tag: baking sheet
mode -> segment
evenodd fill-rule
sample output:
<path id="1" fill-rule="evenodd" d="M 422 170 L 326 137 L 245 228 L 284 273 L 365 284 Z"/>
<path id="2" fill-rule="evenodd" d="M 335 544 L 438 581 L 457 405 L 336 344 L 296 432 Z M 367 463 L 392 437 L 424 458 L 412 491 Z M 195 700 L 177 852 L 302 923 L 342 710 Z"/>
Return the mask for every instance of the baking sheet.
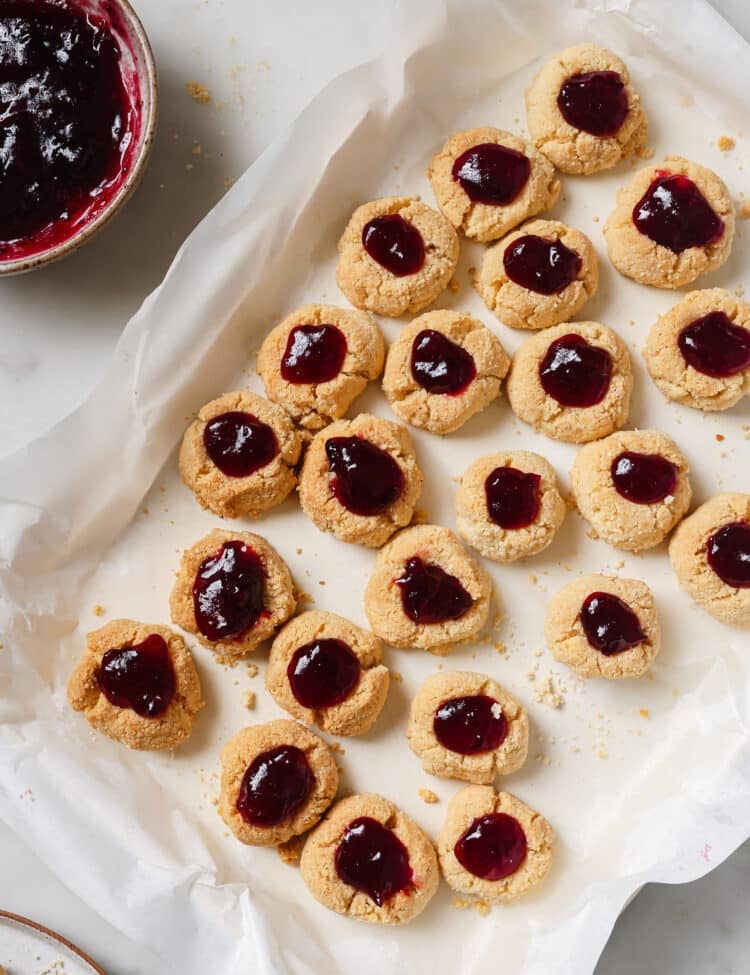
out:
<path id="1" fill-rule="evenodd" d="M 220 745 L 242 725 L 281 714 L 261 687 L 266 651 L 254 655 L 262 674 L 250 681 L 244 667 L 225 671 L 200 646 L 195 651 L 207 702 L 191 740 L 173 755 L 134 754 L 92 732 L 66 705 L 64 685 L 87 630 L 119 615 L 168 623 L 167 597 L 181 550 L 218 523 L 178 481 L 175 451 L 188 420 L 201 403 L 239 384 L 260 390 L 251 355 L 270 326 L 302 301 L 345 302 L 335 286 L 335 243 L 355 205 L 389 193 L 419 193 L 431 204 L 426 162 L 452 131 L 484 123 L 519 131 L 524 126 L 523 91 L 543 60 L 559 48 L 585 39 L 608 45 L 625 58 L 647 106 L 656 156 L 676 152 L 718 170 L 736 199 L 747 185 L 750 66 L 746 44 L 704 2 L 495 4 L 405 3 L 394 8 L 393 42 L 382 58 L 345 74 L 317 96 L 288 132 L 261 157 L 187 240 L 163 284 L 128 325 L 103 381 L 82 408 L 44 437 L 0 464 L 0 607 L 4 648 L 0 653 L 0 815 L 78 895 L 131 938 L 163 957 L 162 972 L 294 973 L 441 969 L 476 975 L 502 967 L 507 973 L 591 972 L 621 906 L 646 882 L 692 880 L 720 862 L 747 836 L 750 821 L 749 636 L 715 623 L 678 591 L 664 549 L 629 557 L 587 537 L 584 522 L 571 514 L 548 552 L 512 566 L 489 566 L 507 618 L 494 638 L 507 652 L 482 643 L 456 650 L 442 665 L 490 672 L 529 707 L 532 729 L 529 762 L 501 784 L 547 815 L 558 834 L 555 867 L 539 893 L 486 916 L 454 908 L 445 884 L 422 917 L 403 930 L 374 929 L 328 913 L 273 851 L 246 849 L 228 835 L 213 806 Z M 602 259 L 601 289 L 580 314 L 615 327 L 631 347 L 636 380 L 629 425 L 662 429 L 674 437 L 690 459 L 696 503 L 720 489 L 750 489 L 749 402 L 723 415 L 703 415 L 664 401 L 648 378 L 638 351 L 654 318 L 678 298 L 622 280 L 606 261 L 601 227 L 631 167 L 590 178 L 563 177 L 563 196 L 551 213 L 589 233 Z M 645 579 L 655 590 L 665 643 L 649 679 L 616 683 L 578 681 L 543 650 L 542 619 L 546 598 L 581 571 L 615 571 Z M 458 784 L 425 776 L 403 738 L 408 702 L 421 681 L 442 662 L 424 652 L 390 650 L 386 662 L 401 675 L 373 732 L 343 743 L 343 789 L 382 791 L 435 835 Z M 318 608 L 336 610 L 366 625 L 360 599 L 375 554 L 321 535 L 290 501 L 257 523 L 234 522 L 269 537 Z M 484 452 L 515 447 L 537 450 L 553 462 L 564 485 L 576 448 L 532 434 L 500 400 L 446 440 L 414 430 L 417 455 L 427 477 L 421 505 L 433 521 L 453 527 L 454 476 Z M 468 285 L 468 269 L 480 260 L 481 247 L 462 241 L 458 294 L 444 294 L 436 306 L 469 309 L 494 329 L 511 352 L 525 336 L 495 322 Z M 749 245 L 741 223 L 731 260 L 699 286 L 743 286 Z M 376 386 L 354 408 L 392 416 Z M 417 795 L 420 787 L 432 788 L 442 801 L 427 807 Z M 714 143 L 724 133 L 737 140 L 725 157 Z M 245 690 L 259 694 L 255 712 L 241 707 Z M 400 323 L 382 320 L 387 340 L 395 339 Z"/>

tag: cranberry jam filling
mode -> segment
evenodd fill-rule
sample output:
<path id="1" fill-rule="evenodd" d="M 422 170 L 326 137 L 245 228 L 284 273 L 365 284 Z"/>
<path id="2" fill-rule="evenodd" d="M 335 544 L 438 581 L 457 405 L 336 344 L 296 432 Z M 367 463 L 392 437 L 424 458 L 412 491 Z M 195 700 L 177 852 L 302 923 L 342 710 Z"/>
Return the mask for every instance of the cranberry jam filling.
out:
<path id="1" fill-rule="evenodd" d="M 121 72 L 121 51 L 105 19 L 94 12 L 44 0 L 3 0 L 0 13 L 0 259 L 17 258 L 41 251 L 67 239 L 103 209 L 119 189 L 132 160 L 140 118 L 140 103 L 131 104 Z"/>
<path id="2" fill-rule="evenodd" d="M 707 544 L 707 559 L 712 569 L 727 585 L 737 588 L 750 588 L 750 525 L 746 522 L 735 522 L 724 525 L 711 535 Z"/>
<path id="3" fill-rule="evenodd" d="M 161 716 L 167 709 L 175 693 L 176 683 L 173 667 L 166 642 L 159 634 L 152 634 L 139 644 L 110 650 L 103 655 L 98 675 L 99 688 L 110 703 L 121 708 L 129 708 L 141 717 L 154 718 Z"/>
<path id="4" fill-rule="evenodd" d="M 505 813 L 492 813 L 475 819 L 467 830 L 463 833 L 454 846 L 454 852 L 459 863 L 472 874 L 485 880 L 497 881 L 509 876 L 517 871 L 525 859 L 527 851 L 527 840 L 523 829 L 515 818 Z"/>
<path id="5" fill-rule="evenodd" d="M 472 201 L 488 205 L 505 205 L 513 201 L 521 192 L 529 179 L 530 171 L 530 160 L 522 153 L 507 147 L 492 143 L 485 143 L 474 146 L 459 156 L 455 161 L 452 168 L 452 175 Z"/>
<path id="6" fill-rule="evenodd" d="M 433 729 L 438 742 L 451 751 L 467 755 L 493 750 L 499 747 L 505 739 L 508 729 L 507 723 L 498 700 L 485 695 L 471 695 L 447 700 L 440 705 L 436 711 L 433 722 Z"/>
<path id="7" fill-rule="evenodd" d="M 678 337 L 678 346 L 685 361 L 696 370 L 706 375 L 717 378 L 725 378 L 730 377 L 750 367 L 750 331 L 733 324 L 724 312 L 715 311 L 692 322 L 681 331 Z"/>
<path id="8" fill-rule="evenodd" d="M 412 376 L 416 382 L 430 394 L 458 395 L 465 391 L 476 376 L 476 369 L 473 357 L 459 345 L 452 341 L 440 332 L 432 329 L 419 331 L 412 344 L 410 368 Z"/>
<path id="9" fill-rule="evenodd" d="M 551 295 L 563 291 L 577 276 L 583 264 L 578 254 L 567 247 L 560 241 L 550 241 L 536 235 L 523 235 L 504 251 L 503 259 L 504 269 L 510 280 L 524 288 L 543 295 Z"/>
<path id="10" fill-rule="evenodd" d="M 564 407 L 588 408 L 595 405 L 603 400 L 609 388 L 612 372 L 612 358 L 607 350 L 590 344 L 580 335 L 571 333 L 563 336 L 551 343 L 539 367 L 540 381 L 544 391 Z"/>
<path id="11" fill-rule="evenodd" d="M 295 651 L 287 668 L 287 674 L 293 694 L 298 702 L 306 708 L 319 709 L 331 707 L 342 702 L 352 693 L 360 679 L 360 663 L 348 645 L 339 639 L 321 638 L 305 644 Z"/>
<path id="12" fill-rule="evenodd" d="M 652 240 L 676 253 L 681 253 L 688 248 L 705 246 L 717 242 L 724 230 L 724 222 L 712 208 L 694 182 L 687 176 L 666 171 L 657 171 L 654 179 L 643 196 L 634 207 L 632 219 L 637 229 Z"/>
<path id="13" fill-rule="evenodd" d="M 276 826 L 293 815 L 307 800 L 314 788 L 315 778 L 304 752 L 294 746 L 280 746 L 259 754 L 247 768 L 242 780 L 236 807 L 243 819 L 251 825 L 262 827 Z"/>
<path id="14" fill-rule="evenodd" d="M 347 352 L 347 342 L 342 332 L 334 325 L 322 324 L 320 325 L 299 325 L 294 327 L 289 334 L 280 368 L 281 376 L 285 381 L 295 384 L 316 384 L 331 381 L 339 374 Z"/>
<path id="15" fill-rule="evenodd" d="M 415 555 L 406 561 L 403 574 L 393 581 L 400 590 L 402 604 L 405 614 L 416 624 L 433 624 L 459 619 L 465 615 L 474 603 L 473 599 L 456 577 L 447 573 L 437 565 L 423 561 L 420 557 Z"/>
<path id="16" fill-rule="evenodd" d="M 485 480 L 485 495 L 488 514 L 492 521 L 505 530 L 515 530 L 527 527 L 535 521 L 539 513 L 541 500 L 541 475 L 524 472 L 516 468 L 503 466 L 494 469 Z"/>
<path id="17" fill-rule="evenodd" d="M 401 469 L 389 454 L 366 439 L 355 437 L 334 437 L 326 441 L 325 448 L 332 476 L 332 491 L 337 500 L 352 513 L 364 516 L 375 516 L 387 510 L 401 495 L 405 483 Z"/>
<path id="18" fill-rule="evenodd" d="M 556 101 L 563 117 L 571 126 L 599 137 L 613 136 L 620 129 L 628 114 L 628 101 L 624 85 L 619 74 L 614 71 L 594 71 L 573 75 L 562 84 Z"/>
<path id="19" fill-rule="evenodd" d="M 583 630 L 589 644 L 595 649 L 607 656 L 617 654 L 646 642 L 647 638 L 643 631 L 636 613 L 624 602 L 613 594 L 601 592 L 593 592 L 583 602 L 580 616 Z"/>
<path id="20" fill-rule="evenodd" d="M 425 247 L 423 238 L 419 230 L 399 214 L 387 214 L 373 219 L 366 224 L 362 233 L 362 243 L 369 256 L 388 271 L 398 277 L 402 277 L 414 274 L 420 271 L 424 264 L 425 256 Z"/>
<path id="21" fill-rule="evenodd" d="M 616 456 L 611 465 L 611 478 L 618 493 L 629 501 L 639 504 L 655 504 L 674 494 L 678 481 L 678 467 L 670 461 L 658 454 L 646 454 L 630 451 L 626 451 Z"/>
<path id="22" fill-rule="evenodd" d="M 348 825 L 336 849 L 334 861 L 337 874 L 343 882 L 368 895 L 379 908 L 400 892 L 413 888 L 413 871 L 409 862 L 408 850 L 393 832 L 371 817 L 360 817 Z"/>
<path id="23" fill-rule="evenodd" d="M 222 473 L 230 477 L 248 477 L 272 461 L 280 451 L 273 429 L 252 414 L 239 411 L 230 411 L 214 418 L 207 423 L 204 429 L 203 438 L 206 451 L 210 459 Z"/>
<path id="24" fill-rule="evenodd" d="M 219 551 L 203 560 L 198 569 L 193 586 L 193 603 L 196 622 L 199 630 L 207 639 L 215 641 L 239 637 L 252 628 L 264 612 L 265 570 L 260 556 L 239 540 L 226 542 Z"/>

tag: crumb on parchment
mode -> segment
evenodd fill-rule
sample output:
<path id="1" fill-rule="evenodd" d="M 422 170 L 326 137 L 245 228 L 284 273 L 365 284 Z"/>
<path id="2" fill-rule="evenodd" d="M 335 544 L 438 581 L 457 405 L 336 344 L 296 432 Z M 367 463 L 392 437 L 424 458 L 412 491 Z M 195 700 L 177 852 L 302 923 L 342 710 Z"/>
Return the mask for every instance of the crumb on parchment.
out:
<path id="1" fill-rule="evenodd" d="M 189 81 L 186 85 L 186 89 L 191 99 L 201 104 L 208 104 L 211 100 L 211 96 L 209 90 L 201 84 L 195 81 Z"/>
<path id="2" fill-rule="evenodd" d="M 419 788 L 418 793 L 423 802 L 427 804 L 434 804 L 439 802 L 439 798 L 435 792 L 427 788 Z"/>
<path id="3" fill-rule="evenodd" d="M 254 709 L 256 702 L 256 696 L 255 692 L 251 691 L 245 691 L 242 696 L 242 704 L 244 708 L 250 709 Z"/>
<path id="4" fill-rule="evenodd" d="M 731 136 L 723 135 L 718 138 L 717 142 L 717 146 L 720 151 L 725 152 L 729 151 L 735 147 L 735 141 Z"/>
<path id="5" fill-rule="evenodd" d="M 750 200 L 740 203 L 738 212 L 741 219 L 746 219 L 750 218 Z"/>

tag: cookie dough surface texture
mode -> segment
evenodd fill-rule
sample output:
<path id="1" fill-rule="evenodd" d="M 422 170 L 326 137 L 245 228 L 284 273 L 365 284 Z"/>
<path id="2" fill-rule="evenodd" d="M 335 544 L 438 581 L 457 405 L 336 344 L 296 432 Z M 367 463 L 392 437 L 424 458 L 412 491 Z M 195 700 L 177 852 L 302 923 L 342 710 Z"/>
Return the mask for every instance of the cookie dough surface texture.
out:
<path id="1" fill-rule="evenodd" d="M 613 330 L 597 322 L 574 322 L 560 324 L 530 337 L 524 341 L 515 353 L 506 385 L 506 391 L 512 410 L 519 418 L 550 438 L 573 443 L 584 443 L 604 437 L 620 427 L 627 419 L 633 382 L 631 360 L 625 343 Z M 545 391 L 540 378 L 540 369 L 551 344 L 568 335 L 582 336 L 589 345 L 607 350 L 611 358 L 612 369 L 608 388 L 602 399 L 591 407 L 565 406 Z"/>
<path id="2" fill-rule="evenodd" d="M 390 681 L 389 669 L 382 663 L 382 647 L 376 636 L 334 613 L 313 610 L 303 613 L 285 625 L 273 642 L 265 677 L 266 687 L 278 705 L 295 718 L 307 724 L 316 724 L 328 734 L 350 736 L 363 734 L 375 723 L 385 703 Z M 297 700 L 289 680 L 288 669 L 296 652 L 301 648 L 317 640 L 337 640 L 343 642 L 358 660 L 361 669 L 359 679 L 348 696 L 338 704 L 320 708 L 309 708 Z"/>
<path id="3" fill-rule="evenodd" d="M 599 278 L 598 260 L 591 241 L 581 232 L 558 221 L 540 219 L 530 221 L 510 233 L 485 251 L 480 271 L 475 280 L 476 289 L 486 306 L 504 324 L 514 328 L 530 330 L 543 329 L 571 319 L 597 290 Z M 527 235 L 539 237 L 550 242 L 559 242 L 579 257 L 581 264 L 574 279 L 559 292 L 544 294 L 529 289 L 511 280 L 505 268 L 504 259 L 507 250 Z"/>
<path id="4" fill-rule="evenodd" d="M 554 832 L 545 817 L 508 792 L 496 792 L 491 786 L 471 785 L 458 792 L 449 803 L 445 821 L 437 840 L 439 862 L 445 880 L 452 889 L 463 894 L 475 895 L 487 901 L 506 903 L 517 900 L 541 883 L 549 871 L 553 857 Z M 461 864 L 455 855 L 455 845 L 476 820 L 492 814 L 505 814 L 515 819 L 525 834 L 527 846 L 526 855 L 516 871 L 499 880 L 493 881 L 474 875 Z"/>
<path id="5" fill-rule="evenodd" d="M 690 292 L 667 312 L 659 317 L 649 332 L 644 354 L 649 373 L 660 391 L 668 398 L 687 406 L 709 412 L 729 409 L 750 393 L 750 366 L 730 376 L 721 377 L 709 375 L 696 369 L 686 361 L 679 347 L 680 336 L 684 329 L 699 319 L 717 312 L 723 313 L 734 326 L 746 331 L 750 342 L 750 306 L 729 291 L 717 288 Z"/>
<path id="6" fill-rule="evenodd" d="M 233 518 L 241 516 L 258 517 L 264 512 L 282 503 L 294 488 L 297 480 L 295 470 L 301 451 L 301 441 L 290 416 L 282 407 L 248 390 L 226 394 L 204 405 L 184 435 L 179 455 L 179 468 L 184 482 L 194 493 L 200 505 L 221 517 Z M 242 477 L 228 476 L 217 467 L 208 455 L 204 441 L 204 432 L 207 424 L 218 416 L 230 412 L 242 412 L 250 414 L 271 428 L 277 441 L 278 451 L 271 461 L 248 476 Z"/>
<path id="7" fill-rule="evenodd" d="M 245 728 L 230 739 L 221 750 L 220 756 L 222 768 L 218 809 L 220 816 L 238 840 L 249 845 L 262 846 L 276 846 L 304 833 L 317 824 L 335 796 L 338 785 L 338 770 L 330 747 L 317 735 L 293 721 L 280 719 Z M 258 826 L 247 821 L 237 807 L 245 774 L 252 762 L 264 753 L 284 746 L 296 748 L 303 752 L 314 777 L 313 787 L 305 802 L 285 820 L 275 826 Z"/>
<path id="8" fill-rule="evenodd" d="M 87 634 L 87 648 L 68 681 L 67 695 L 72 708 L 83 713 L 92 728 L 133 749 L 144 750 L 173 749 L 191 735 L 197 713 L 203 706 L 201 686 L 193 658 L 182 637 L 166 627 L 142 623 L 131 619 L 117 619 Z M 157 717 L 143 717 L 128 707 L 120 707 L 111 703 L 100 689 L 98 679 L 103 657 L 108 651 L 136 646 L 152 635 L 159 635 L 166 643 L 175 678 L 175 693 L 165 711 Z"/>
<path id="9" fill-rule="evenodd" d="M 648 133 L 648 124 L 639 95 L 632 85 L 627 67 L 622 60 L 609 50 L 590 43 L 585 43 L 561 50 L 541 69 L 526 94 L 527 124 L 534 144 L 557 168 L 566 173 L 587 175 L 614 167 L 619 161 L 632 155 L 646 144 Z M 617 72 L 624 87 L 628 110 L 624 120 L 614 135 L 600 136 L 577 128 L 565 119 L 558 105 L 558 96 L 564 83 L 574 76 L 593 72 Z"/>
<path id="10" fill-rule="evenodd" d="M 453 227 L 441 214 L 417 199 L 406 197 L 388 197 L 365 204 L 355 210 L 338 244 L 339 258 L 336 275 L 337 284 L 349 301 L 357 308 L 390 317 L 398 317 L 407 313 L 416 314 L 432 303 L 448 285 L 457 265 L 459 249 L 458 238 Z M 419 231 L 423 240 L 425 256 L 423 266 L 417 272 L 399 276 L 391 272 L 368 254 L 362 240 L 364 228 L 372 219 L 396 214 Z"/>
<path id="11" fill-rule="evenodd" d="M 538 152 L 528 140 L 493 127 L 481 127 L 454 134 L 432 160 L 428 172 L 434 195 L 442 212 L 454 227 L 468 237 L 484 243 L 497 239 L 525 220 L 552 207 L 560 194 L 560 183 L 548 158 Z M 529 178 L 516 197 L 503 206 L 473 201 L 453 175 L 453 165 L 459 157 L 476 146 L 495 143 L 527 156 L 530 166 Z"/>
<path id="12" fill-rule="evenodd" d="M 615 208 L 605 222 L 604 233 L 611 261 L 621 274 L 640 283 L 666 289 L 680 288 L 692 282 L 701 275 L 716 269 L 723 265 L 730 255 L 735 229 L 734 205 L 726 186 L 717 174 L 704 167 L 677 156 L 670 156 L 657 166 L 651 165 L 638 171 L 627 185 L 618 191 Z M 702 246 L 690 247 L 677 253 L 640 232 L 633 221 L 633 211 L 654 180 L 665 173 L 686 175 L 692 181 L 724 224 L 723 231 L 717 240 Z"/>
<path id="13" fill-rule="evenodd" d="M 293 582 L 286 564 L 272 545 L 259 535 L 247 532 L 237 532 L 215 529 L 184 551 L 170 598 L 170 609 L 172 622 L 194 635 L 202 645 L 214 651 L 219 662 L 232 663 L 256 649 L 264 641 L 270 638 L 293 613 L 296 605 Z M 218 556 L 225 544 L 234 541 L 242 543 L 260 557 L 264 572 L 263 611 L 255 623 L 246 631 L 226 639 L 212 640 L 202 633 L 196 620 L 193 587 L 201 565 L 205 560 Z"/>
<path id="14" fill-rule="evenodd" d="M 599 677 L 610 679 L 637 678 L 644 674 L 660 650 L 660 629 L 653 594 L 647 585 L 640 580 L 620 578 L 591 574 L 582 576 L 568 584 L 549 601 L 545 619 L 545 638 L 553 657 L 568 666 L 585 679 Z M 646 641 L 615 654 L 604 654 L 589 643 L 581 622 L 581 613 L 584 602 L 591 594 L 597 592 L 608 593 L 620 599 L 637 617 Z"/>
<path id="15" fill-rule="evenodd" d="M 497 775 L 508 775 L 520 769 L 527 759 L 529 726 L 527 713 L 521 704 L 503 687 L 487 675 L 465 671 L 444 671 L 431 675 L 420 687 L 411 704 L 407 732 L 407 736 L 411 749 L 420 760 L 425 771 L 436 776 L 483 784 L 491 783 Z M 437 710 L 445 703 L 453 699 L 469 696 L 487 696 L 498 702 L 507 725 L 506 737 L 496 749 L 470 754 L 464 754 L 448 749 L 437 739 L 434 729 L 434 721 Z"/>
<path id="16" fill-rule="evenodd" d="M 380 550 L 364 594 L 365 611 L 373 631 L 388 643 L 400 648 L 417 647 L 442 655 L 448 653 L 453 645 L 472 640 L 483 630 L 488 618 L 492 594 L 491 581 L 486 571 L 461 544 L 452 531 L 437 525 L 419 525 L 405 529 Z M 472 603 L 462 617 L 435 623 L 417 623 L 405 613 L 401 587 L 395 582 L 407 572 L 407 562 L 415 556 L 428 566 L 435 566 L 456 579 L 472 599 Z"/>
<path id="17" fill-rule="evenodd" d="M 571 486 L 574 499 L 580 513 L 589 522 L 594 536 L 617 548 L 632 552 L 639 552 L 659 545 L 682 518 L 689 507 L 692 491 L 688 476 L 689 466 L 687 460 L 671 438 L 657 430 L 619 432 L 595 443 L 587 444 L 578 451 L 571 472 Z M 674 492 L 656 503 L 644 504 L 633 502 L 622 496 L 615 488 L 611 472 L 615 459 L 625 452 L 660 456 L 676 466 L 677 483 Z"/>
<path id="18" fill-rule="evenodd" d="M 385 354 L 385 344 L 381 331 L 369 314 L 328 305 L 310 304 L 296 309 L 267 334 L 258 353 L 256 369 L 263 382 L 267 396 L 286 409 L 296 423 L 305 431 L 316 431 L 346 413 L 354 400 L 363 392 L 369 382 L 377 378 L 382 371 Z M 331 379 L 321 382 L 309 383 L 289 381 L 282 376 L 282 366 L 291 334 L 299 326 L 333 326 L 342 334 L 346 343 L 346 351 L 339 372 Z"/>
<path id="19" fill-rule="evenodd" d="M 331 533 L 340 540 L 376 548 L 381 546 L 395 531 L 409 523 L 422 490 L 424 478 L 419 467 L 408 430 L 400 424 L 368 414 L 360 414 L 352 420 L 336 421 L 317 434 L 308 447 L 300 476 L 299 493 L 302 509 L 320 530 Z M 370 442 L 388 454 L 400 468 L 403 479 L 401 493 L 385 511 L 375 515 L 361 515 L 347 509 L 335 496 L 332 489 L 333 478 L 326 449 L 327 440 L 339 437 L 358 437 Z"/>
<path id="20" fill-rule="evenodd" d="M 366 793 L 343 799 L 336 803 L 307 839 L 300 862 L 300 873 L 313 896 L 324 906 L 337 913 L 370 923 L 383 924 L 406 924 L 421 913 L 435 893 L 439 882 L 439 871 L 435 849 L 426 833 L 390 801 L 376 794 Z M 390 830 L 407 850 L 412 876 L 410 884 L 379 905 L 367 894 L 342 880 L 336 869 L 336 852 L 349 824 L 363 817 L 370 818 Z"/>
<path id="21" fill-rule="evenodd" d="M 395 413 L 405 422 L 415 427 L 439 434 L 451 433 L 459 428 L 472 416 L 481 411 L 500 395 L 502 382 L 508 372 L 510 359 L 499 340 L 483 323 L 467 314 L 448 310 L 439 310 L 423 314 L 404 328 L 388 351 L 383 380 L 383 390 Z M 473 360 L 476 375 L 460 393 L 431 393 L 415 379 L 411 366 L 414 343 L 424 331 L 436 331 L 468 353 Z"/>
<path id="22" fill-rule="evenodd" d="M 471 465 L 461 478 L 455 500 L 457 529 L 460 536 L 483 556 L 496 562 L 510 562 L 539 553 L 549 546 L 565 517 L 566 505 L 560 493 L 555 472 L 547 460 L 536 453 L 526 451 L 511 451 L 482 456 Z M 537 493 L 539 511 L 530 525 L 520 528 L 504 528 L 490 517 L 485 486 L 490 475 L 498 468 L 510 468 L 539 477 Z"/>
<path id="23" fill-rule="evenodd" d="M 670 542 L 669 553 L 680 586 L 690 595 L 692 599 L 718 620 L 738 627 L 750 627 L 750 587 L 740 588 L 727 584 L 713 569 L 709 563 L 707 555 L 709 541 L 712 535 L 724 526 L 739 523 L 750 524 L 750 494 L 736 493 L 723 493 L 713 497 L 699 507 L 679 525 Z"/>

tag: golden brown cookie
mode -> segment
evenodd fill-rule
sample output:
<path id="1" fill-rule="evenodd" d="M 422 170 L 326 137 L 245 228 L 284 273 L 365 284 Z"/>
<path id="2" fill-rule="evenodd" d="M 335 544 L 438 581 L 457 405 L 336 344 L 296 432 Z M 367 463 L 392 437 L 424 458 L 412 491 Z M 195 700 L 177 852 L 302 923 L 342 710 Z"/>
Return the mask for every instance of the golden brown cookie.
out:
<path id="1" fill-rule="evenodd" d="M 362 393 L 369 382 L 380 375 L 385 357 L 385 345 L 382 334 L 374 320 L 367 313 L 343 309 L 328 305 L 311 304 L 298 308 L 267 334 L 257 356 L 257 372 L 261 377 L 268 397 L 285 408 L 299 426 L 308 431 L 315 431 L 345 414 L 356 397 Z"/>
<path id="2" fill-rule="evenodd" d="M 286 565 L 274 548 L 261 536 L 250 533 L 214 530 L 184 551 L 170 599 L 171 620 L 177 625 L 195 635 L 201 644 L 214 651 L 220 662 L 231 663 L 256 649 L 265 640 L 269 639 L 292 614 L 296 603 L 292 578 Z"/>
<path id="3" fill-rule="evenodd" d="M 484 242 L 497 239 L 528 218 L 551 208 L 559 197 L 560 185 L 550 161 L 538 152 L 529 141 L 497 128 L 482 127 L 455 133 L 432 160 L 428 173 L 435 197 L 442 212 L 452 225 L 468 237 Z"/>
<path id="4" fill-rule="evenodd" d="M 485 901 L 507 903 L 514 901 L 532 890 L 546 877 L 552 863 L 554 832 L 546 819 L 510 793 L 497 792 L 490 786 L 472 785 L 464 788 L 451 799 L 437 843 L 439 860 L 443 875 L 451 888 L 459 893 L 479 896 Z"/>
<path id="5" fill-rule="evenodd" d="M 561 50 L 541 69 L 526 94 L 527 123 L 534 145 L 564 173 L 589 174 L 611 168 L 646 145 L 648 123 L 638 94 L 631 83 L 627 67 L 614 53 L 589 42 Z"/>
<path id="6" fill-rule="evenodd" d="M 471 465 L 461 478 L 455 500 L 457 529 L 460 536 L 485 557 L 497 562 L 509 562 L 541 552 L 551 543 L 566 515 L 566 505 L 560 493 L 554 469 L 542 456 L 529 451 L 512 451 L 482 456 Z"/>
<path id="7" fill-rule="evenodd" d="M 525 340 L 515 353 L 506 385 L 506 392 L 513 412 L 522 420 L 549 437 L 568 442 L 583 443 L 603 437 L 620 427 L 627 419 L 633 381 L 631 363 L 626 345 L 614 331 L 597 322 L 576 322 L 557 325 Z"/>
<path id="8" fill-rule="evenodd" d="M 552 655 L 584 678 L 599 677 L 612 679 L 641 677 L 650 666 L 660 649 L 660 630 L 653 594 L 647 585 L 640 580 L 619 578 L 591 574 L 582 576 L 568 584 L 549 601 L 545 621 L 545 637 Z"/>
<path id="9" fill-rule="evenodd" d="M 434 301 L 448 285 L 457 265 L 459 248 L 457 235 L 448 221 L 440 214 L 417 199 L 406 197 L 389 197 L 364 204 L 355 210 L 338 244 L 339 256 L 336 277 L 339 288 L 355 307 L 390 317 L 398 317 L 406 313 L 416 314 Z"/>
<path id="10" fill-rule="evenodd" d="M 520 329 L 543 329 L 571 319 L 597 290 L 599 277 L 598 260 L 591 241 L 581 232 L 558 221 L 531 220 L 510 233 L 485 251 L 481 269 L 475 280 L 476 289 L 487 307 L 503 324 Z"/>
<path id="11" fill-rule="evenodd" d="M 478 320 L 464 313 L 441 310 L 425 313 L 406 326 L 388 352 L 383 380 L 383 390 L 394 411 L 401 419 L 415 427 L 445 435 L 456 430 L 500 395 L 501 385 L 510 365 L 510 359 L 499 341 L 490 330 Z"/>
<path id="12" fill-rule="evenodd" d="M 409 523 L 422 489 L 423 475 L 418 466 L 408 430 L 402 425 L 367 414 L 360 414 L 352 420 L 336 421 L 315 436 L 307 450 L 299 480 L 299 492 L 302 509 L 321 531 L 330 532 L 340 540 L 378 548 L 399 528 Z"/>
<path id="13" fill-rule="evenodd" d="M 308 724 L 316 723 L 329 734 L 350 736 L 364 733 L 375 723 L 385 703 L 390 681 L 389 669 L 382 664 L 382 647 L 376 636 L 334 613 L 313 610 L 304 613 L 288 622 L 278 634 L 272 645 L 265 677 L 266 687 L 278 705 L 294 717 Z"/>
<path id="14" fill-rule="evenodd" d="M 713 497 L 699 507 L 679 525 L 670 542 L 669 554 L 680 585 L 695 601 L 718 620 L 738 627 L 750 627 L 750 493 L 722 493 Z"/>
<path id="15" fill-rule="evenodd" d="M 487 623 L 492 593 L 491 581 L 485 570 L 464 548 L 450 529 L 433 525 L 419 525 L 405 529 L 380 550 L 364 594 L 365 611 L 373 631 L 385 641 L 397 647 L 419 647 L 441 655 L 449 652 L 453 645 L 474 640 Z"/>
<path id="16" fill-rule="evenodd" d="M 527 757 L 529 729 L 528 717 L 524 708 L 509 692 L 487 675 L 464 671 L 442 671 L 427 678 L 419 689 L 411 704 L 407 734 L 410 746 L 427 773 L 437 776 L 484 784 L 492 782 L 496 775 L 508 775 L 522 767 Z"/>
<path id="17" fill-rule="evenodd" d="M 439 879 L 437 859 L 433 845 L 426 833 L 390 801 L 376 794 L 366 793 L 339 800 L 307 839 L 300 862 L 300 872 L 313 897 L 330 910 L 368 923 L 405 924 L 421 913 L 437 890 Z"/>
<path id="18" fill-rule="evenodd" d="M 634 553 L 659 545 L 681 519 L 689 507 L 692 491 L 688 476 L 689 467 L 686 459 L 677 446 L 666 434 L 652 430 L 619 432 L 595 443 L 587 444 L 578 451 L 571 472 L 572 493 L 581 515 L 591 524 L 592 534 L 615 547 Z"/>
<path id="19" fill-rule="evenodd" d="M 84 713 L 89 724 L 99 732 L 134 749 L 145 750 L 173 749 L 188 737 L 193 728 L 197 712 L 203 707 L 200 681 L 190 652 L 181 636 L 164 626 L 146 624 L 128 619 L 116 619 L 87 635 L 87 648 L 68 681 L 67 696 L 73 709 Z"/>
<path id="20" fill-rule="evenodd" d="M 311 829 L 319 820 L 334 798 L 338 784 L 338 771 L 331 749 L 319 736 L 293 721 L 282 719 L 244 728 L 226 743 L 221 751 L 222 770 L 218 813 L 240 842 L 258 846 L 276 846 Z"/>
<path id="21" fill-rule="evenodd" d="M 620 273 L 640 283 L 668 289 L 683 287 L 703 274 L 717 269 L 728 259 L 731 250 L 735 226 L 734 206 L 725 183 L 713 171 L 676 156 L 669 156 L 659 165 L 650 165 L 638 171 L 629 184 L 618 192 L 616 206 L 605 223 L 604 232 L 611 261 Z"/>
<path id="22" fill-rule="evenodd" d="M 255 517 L 284 501 L 296 484 L 295 466 L 300 458 L 301 442 L 289 414 L 281 407 L 247 390 L 226 394 L 204 405 L 184 435 L 179 456 L 179 467 L 185 484 L 194 492 L 199 503 L 219 516 L 232 518 L 244 515 Z"/>

